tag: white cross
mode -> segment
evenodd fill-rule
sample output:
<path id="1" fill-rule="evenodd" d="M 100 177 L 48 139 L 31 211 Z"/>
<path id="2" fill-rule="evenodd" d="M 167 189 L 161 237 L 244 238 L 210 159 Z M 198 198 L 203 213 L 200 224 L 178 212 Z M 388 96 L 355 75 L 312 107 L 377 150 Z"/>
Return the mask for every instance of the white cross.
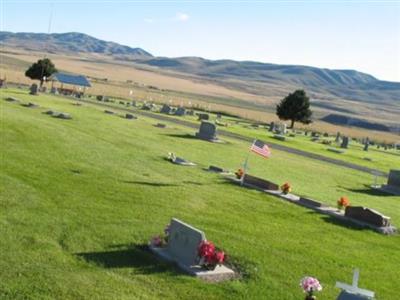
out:
<path id="1" fill-rule="evenodd" d="M 340 288 L 350 293 L 365 296 L 370 298 L 374 298 L 374 293 L 375 292 L 364 289 L 362 289 L 358 288 L 359 270 L 360 269 L 354 269 L 352 286 L 344 283 L 338 282 L 336 282 L 336 287 Z"/>

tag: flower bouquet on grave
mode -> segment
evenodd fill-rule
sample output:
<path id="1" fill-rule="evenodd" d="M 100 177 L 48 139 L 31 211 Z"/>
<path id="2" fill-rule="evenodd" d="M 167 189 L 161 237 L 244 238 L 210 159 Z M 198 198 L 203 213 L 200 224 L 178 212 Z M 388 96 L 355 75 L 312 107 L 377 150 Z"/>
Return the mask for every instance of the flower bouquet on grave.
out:
<path id="1" fill-rule="evenodd" d="M 239 168 L 235 173 L 235 174 L 237 178 L 237 179 L 241 179 L 244 174 L 244 170 L 241 168 Z"/>
<path id="2" fill-rule="evenodd" d="M 322 290 L 322 286 L 321 285 L 317 279 L 312 277 L 304 277 L 300 282 L 300 286 L 301 286 L 303 290 L 306 294 L 305 300 L 315 300 L 317 299 L 314 293 Z"/>
<path id="3" fill-rule="evenodd" d="M 222 265 L 225 260 L 226 257 L 224 252 L 222 251 L 218 251 L 215 247 L 213 243 L 205 240 L 200 243 L 198 250 L 199 265 L 204 268 L 208 270 L 213 270 L 215 269 L 217 265 Z"/>
<path id="4" fill-rule="evenodd" d="M 283 194 L 287 194 L 291 192 L 291 187 L 290 183 L 287 182 L 285 183 L 281 186 L 281 189 Z"/>
<path id="5" fill-rule="evenodd" d="M 165 233 L 158 235 L 154 236 L 150 241 L 150 246 L 159 248 L 164 247 L 168 244 L 168 240 L 170 231 L 170 226 L 169 224 L 165 227 L 164 232 Z"/>
<path id="6" fill-rule="evenodd" d="M 344 209 L 348 206 L 350 206 L 350 203 L 347 197 L 342 196 L 337 202 L 338 210 L 340 211 Z"/>

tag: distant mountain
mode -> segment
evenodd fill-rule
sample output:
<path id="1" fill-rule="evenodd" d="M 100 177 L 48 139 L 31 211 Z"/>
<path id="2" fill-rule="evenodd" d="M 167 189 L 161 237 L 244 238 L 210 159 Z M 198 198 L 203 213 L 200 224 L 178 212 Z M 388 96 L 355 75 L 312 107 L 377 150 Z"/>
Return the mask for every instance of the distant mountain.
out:
<path id="1" fill-rule="evenodd" d="M 0 31 L 0 44 L 7 46 L 19 47 L 26 50 L 43 51 L 54 53 L 75 53 L 79 52 L 86 53 L 93 53 L 117 56 L 127 57 L 131 59 L 137 59 L 152 58 L 151 54 L 140 48 L 133 48 L 115 43 L 101 40 L 82 33 L 71 32 L 67 33 L 55 33 L 51 34 L 39 33 L 15 33 Z"/>
<path id="2" fill-rule="evenodd" d="M 370 75 L 353 70 L 336 70 L 297 65 L 282 65 L 249 61 L 219 60 L 209 60 L 198 57 L 181 57 L 177 58 L 155 57 L 141 48 L 133 48 L 115 43 L 100 40 L 85 34 L 72 32 L 56 34 L 0 32 L 0 44 L 6 46 L 19 47 L 23 49 L 45 52 L 60 53 L 89 53 L 109 55 L 116 60 L 129 61 L 142 65 L 150 66 L 157 69 L 176 71 L 232 88 L 258 95 L 272 95 L 281 97 L 296 88 L 306 89 L 317 101 L 323 99 L 329 101 L 339 99 L 353 100 L 380 105 L 384 104 L 399 107 L 400 103 L 400 82 L 381 81 Z M 323 105 L 334 108 L 331 104 L 325 103 Z"/>
<path id="3" fill-rule="evenodd" d="M 249 61 L 217 60 L 208 60 L 196 57 L 169 58 L 163 57 L 154 57 L 140 61 L 140 63 L 167 69 L 183 72 L 216 79 L 234 79 L 262 83 L 281 85 L 287 85 L 301 87 L 318 93 L 329 94 L 335 98 L 339 97 L 347 99 L 378 103 L 388 101 L 400 101 L 400 83 L 394 82 L 381 81 L 370 75 L 353 70 L 336 70 L 296 65 L 282 65 Z"/>

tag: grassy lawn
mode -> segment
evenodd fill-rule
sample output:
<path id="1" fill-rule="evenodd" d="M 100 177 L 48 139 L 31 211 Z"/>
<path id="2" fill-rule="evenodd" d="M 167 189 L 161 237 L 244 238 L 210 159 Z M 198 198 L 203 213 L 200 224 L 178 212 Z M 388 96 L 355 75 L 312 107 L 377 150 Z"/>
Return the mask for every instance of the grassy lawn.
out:
<path id="1" fill-rule="evenodd" d="M 0 225 L 0 299 L 190 299 L 302 299 L 303 295 L 298 285 L 300 279 L 307 274 L 318 277 L 325 288 L 318 299 L 334 299 L 340 293 L 334 286 L 336 281 L 351 282 L 352 268 L 361 268 L 360 286 L 376 291 L 377 299 L 397 299 L 399 292 L 400 236 L 382 236 L 372 231 L 358 229 L 262 193 L 233 185 L 217 175 L 201 170 L 211 164 L 235 170 L 242 164 L 250 145 L 240 141 L 227 139 L 225 144 L 208 143 L 190 137 L 195 131 L 172 124 L 166 129 L 154 128 L 155 120 L 141 117 L 137 120 L 128 120 L 103 113 L 104 108 L 93 105 L 74 106 L 70 100 L 46 95 L 32 96 L 21 90 L 1 90 L 0 98 L 11 96 L 40 104 L 41 108 L 28 108 L 0 99 L 1 111 Z M 347 195 L 352 203 L 372 207 L 392 217 L 393 223 L 400 227 L 400 198 L 375 194 L 366 186 L 372 182 L 371 175 L 274 150 L 272 159 L 266 160 L 251 154 L 249 172 L 279 183 L 290 180 L 296 193 L 307 195 L 334 205 L 339 196 Z M 207 237 L 227 252 L 230 260 L 243 274 L 242 279 L 218 284 L 209 284 L 181 274 L 176 269 L 155 259 L 143 246 L 155 234 L 161 232 L 172 216 L 205 231 Z M 181 167 L 166 162 L 163 157 L 170 151 L 197 163 L 197 167 Z M 56 119 L 41 113 L 47 109 L 71 113 L 73 120 Z"/>
<path id="2" fill-rule="evenodd" d="M 247 122 L 235 117 L 222 117 L 221 123 L 228 123 L 229 127 L 219 127 L 220 129 L 231 132 L 260 139 L 266 142 L 271 142 L 308 152 L 315 153 L 324 156 L 344 161 L 388 173 L 390 169 L 396 168 L 400 168 L 400 151 L 392 149 L 383 150 L 382 146 L 379 150 L 376 146 L 370 146 L 368 151 L 363 151 L 363 146 L 355 141 L 350 141 L 349 149 L 345 149 L 345 153 L 341 154 L 329 151 L 328 148 L 339 148 L 334 141 L 335 137 L 329 137 L 326 138 L 321 136 L 321 140 L 328 140 L 332 142 L 332 145 L 325 145 L 320 142 L 312 142 L 310 134 L 308 136 L 296 134 L 296 137 L 287 137 L 287 141 L 281 141 L 274 138 L 272 133 L 263 128 L 253 128 Z M 198 124 L 197 116 L 189 116 L 181 117 L 171 115 L 170 117 L 174 119 L 183 119 L 193 123 Z M 107 103 L 110 105 L 121 108 L 124 107 L 119 104 L 119 99 L 114 103 Z M 209 113 L 213 122 L 216 118 L 216 114 Z"/>

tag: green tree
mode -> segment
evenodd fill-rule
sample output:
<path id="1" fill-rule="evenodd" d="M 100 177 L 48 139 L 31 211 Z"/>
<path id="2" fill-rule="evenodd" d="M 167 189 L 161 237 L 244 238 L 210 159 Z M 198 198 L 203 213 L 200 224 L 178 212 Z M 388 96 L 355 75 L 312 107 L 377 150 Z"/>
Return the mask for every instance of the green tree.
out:
<path id="1" fill-rule="evenodd" d="M 299 122 L 304 124 L 308 124 L 312 122 L 311 118 L 312 112 L 310 109 L 310 103 L 309 98 L 306 94 L 304 90 L 296 90 L 295 92 L 291 93 L 283 99 L 280 102 L 277 106 L 276 113 L 280 120 L 290 120 L 291 124 L 290 128 L 294 127 L 295 122 Z"/>
<path id="2" fill-rule="evenodd" d="M 57 70 L 51 60 L 47 58 L 43 58 L 45 59 L 40 59 L 35 63 L 34 63 L 26 70 L 25 75 L 31 79 L 36 80 L 40 80 L 40 87 L 42 86 L 45 79 L 46 77 L 46 79 L 54 73 L 58 71 Z"/>

